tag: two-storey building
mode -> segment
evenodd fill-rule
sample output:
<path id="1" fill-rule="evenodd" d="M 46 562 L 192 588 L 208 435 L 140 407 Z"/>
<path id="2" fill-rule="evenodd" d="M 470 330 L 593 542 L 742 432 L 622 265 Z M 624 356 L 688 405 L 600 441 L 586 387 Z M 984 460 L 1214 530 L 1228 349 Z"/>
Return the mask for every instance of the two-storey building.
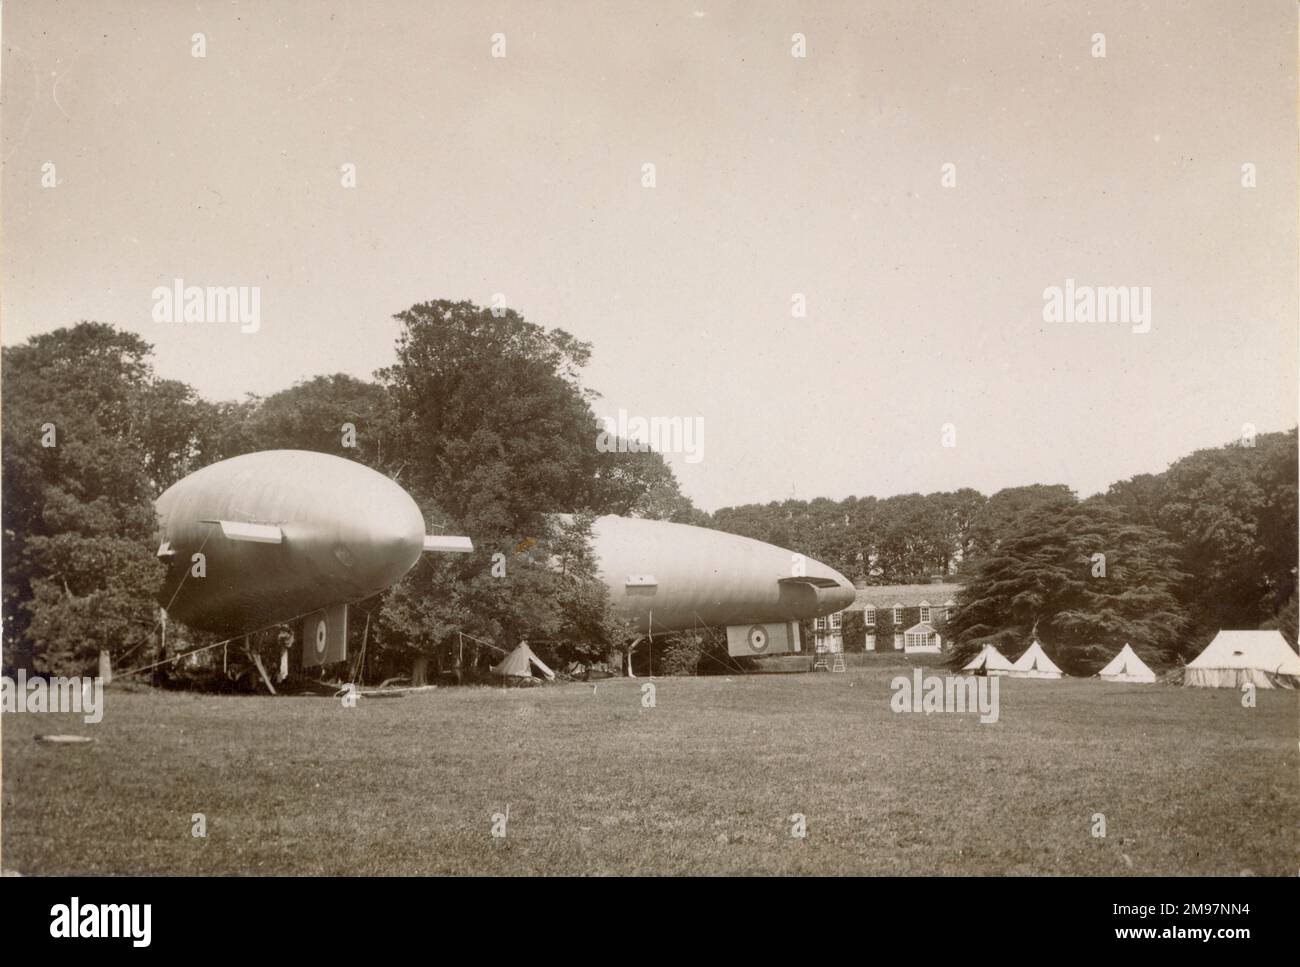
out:
<path id="1" fill-rule="evenodd" d="M 826 650 L 843 650 L 843 614 L 858 612 L 862 617 L 863 649 L 869 651 L 893 649 L 909 653 L 942 651 L 943 645 L 943 632 L 945 624 L 954 613 L 960 585 L 955 583 L 919 584 L 858 587 L 855 601 L 845 611 L 819 620 L 826 622 L 826 634 L 838 637 L 839 648 Z M 815 637 L 820 633 L 814 628 Z"/>

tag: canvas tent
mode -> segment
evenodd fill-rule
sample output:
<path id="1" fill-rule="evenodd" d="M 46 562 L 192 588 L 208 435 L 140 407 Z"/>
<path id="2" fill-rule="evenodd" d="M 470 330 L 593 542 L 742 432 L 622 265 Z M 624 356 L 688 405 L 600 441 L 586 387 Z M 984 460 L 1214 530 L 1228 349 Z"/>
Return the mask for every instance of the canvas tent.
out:
<path id="1" fill-rule="evenodd" d="M 1247 682 L 1261 688 L 1300 688 L 1300 655 L 1291 649 L 1279 631 L 1221 630 L 1205 649 L 1185 667 L 1184 684 L 1188 686 L 1238 688 Z"/>
<path id="2" fill-rule="evenodd" d="M 549 680 L 555 680 L 555 673 L 538 658 L 525 641 L 521 641 L 517 647 L 499 663 L 491 668 L 492 673 L 506 678 L 527 679 L 537 674 Z"/>
<path id="3" fill-rule="evenodd" d="M 1007 659 L 991 644 L 985 644 L 977 656 L 963 667 L 963 671 L 971 672 L 977 675 L 1004 675 L 1012 669 L 1012 663 Z"/>
<path id="4" fill-rule="evenodd" d="M 1127 642 L 1118 654 L 1099 672 L 1097 677 L 1114 682 L 1151 683 L 1156 682 L 1156 674 L 1137 655 Z"/>
<path id="5" fill-rule="evenodd" d="M 1063 672 L 1047 656 L 1039 642 L 1035 639 L 1023 655 L 1012 664 L 1012 669 L 1006 673 L 1012 677 L 1054 679 L 1061 679 Z"/>

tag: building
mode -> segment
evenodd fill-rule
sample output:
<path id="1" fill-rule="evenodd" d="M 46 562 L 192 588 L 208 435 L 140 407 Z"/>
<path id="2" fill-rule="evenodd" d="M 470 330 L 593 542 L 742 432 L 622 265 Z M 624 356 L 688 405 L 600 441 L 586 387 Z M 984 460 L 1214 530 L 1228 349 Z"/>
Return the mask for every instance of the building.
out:
<path id="1" fill-rule="evenodd" d="M 955 611 L 960 585 L 955 582 L 905 585 L 883 585 L 858 588 L 855 601 L 843 613 L 827 616 L 827 633 L 829 637 L 832 618 L 841 650 L 843 646 L 843 614 L 859 612 L 862 616 L 865 651 L 895 650 L 911 653 L 940 652 L 943 647 L 943 628 Z"/>
<path id="2" fill-rule="evenodd" d="M 816 653 L 843 653 L 843 617 L 845 612 L 836 612 L 829 615 L 815 618 L 813 623 L 814 649 Z"/>

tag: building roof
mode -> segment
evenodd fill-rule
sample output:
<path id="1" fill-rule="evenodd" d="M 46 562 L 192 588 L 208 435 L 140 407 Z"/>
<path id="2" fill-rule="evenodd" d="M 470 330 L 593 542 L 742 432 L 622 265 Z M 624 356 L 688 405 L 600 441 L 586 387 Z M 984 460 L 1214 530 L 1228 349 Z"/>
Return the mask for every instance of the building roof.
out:
<path id="1" fill-rule="evenodd" d="M 938 608 L 954 605 L 962 585 L 955 583 L 932 583 L 930 584 L 882 585 L 857 588 L 855 601 L 845 610 L 862 612 L 868 606 L 881 610 L 888 610 L 899 604 L 907 609 L 925 604 Z"/>
<path id="2" fill-rule="evenodd" d="M 931 634 L 937 633 L 932 625 L 922 621 L 905 630 L 904 634 L 914 634 L 918 633 Z"/>

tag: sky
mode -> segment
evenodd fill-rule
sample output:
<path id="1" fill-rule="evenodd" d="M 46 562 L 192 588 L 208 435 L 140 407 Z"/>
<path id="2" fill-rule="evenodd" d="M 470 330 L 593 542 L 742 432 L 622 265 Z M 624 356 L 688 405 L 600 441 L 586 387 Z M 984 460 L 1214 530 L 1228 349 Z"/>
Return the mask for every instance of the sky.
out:
<path id="1" fill-rule="evenodd" d="M 1065 483 L 1087 496 L 1136 473 L 1157 472 L 1192 450 L 1296 425 L 1298 383 L 1296 5 L 1292 2 L 671 2 L 137 2 L 7 0 L 0 12 L 0 254 L 3 260 L 0 330 L 5 346 L 87 318 L 139 333 L 155 346 L 155 368 L 214 399 L 271 393 L 323 372 L 367 377 L 393 360 L 394 313 L 433 298 L 504 301 L 532 322 L 561 327 L 594 345 L 583 383 L 599 392 L 596 414 L 701 420 L 702 449 L 667 455 L 686 494 L 704 509 L 756 501 Z M 260 324 L 156 322 L 156 286 L 257 286 Z M 1150 293 L 1150 323 L 1045 321 L 1045 289 L 1075 287 L 1133 287 Z"/>

